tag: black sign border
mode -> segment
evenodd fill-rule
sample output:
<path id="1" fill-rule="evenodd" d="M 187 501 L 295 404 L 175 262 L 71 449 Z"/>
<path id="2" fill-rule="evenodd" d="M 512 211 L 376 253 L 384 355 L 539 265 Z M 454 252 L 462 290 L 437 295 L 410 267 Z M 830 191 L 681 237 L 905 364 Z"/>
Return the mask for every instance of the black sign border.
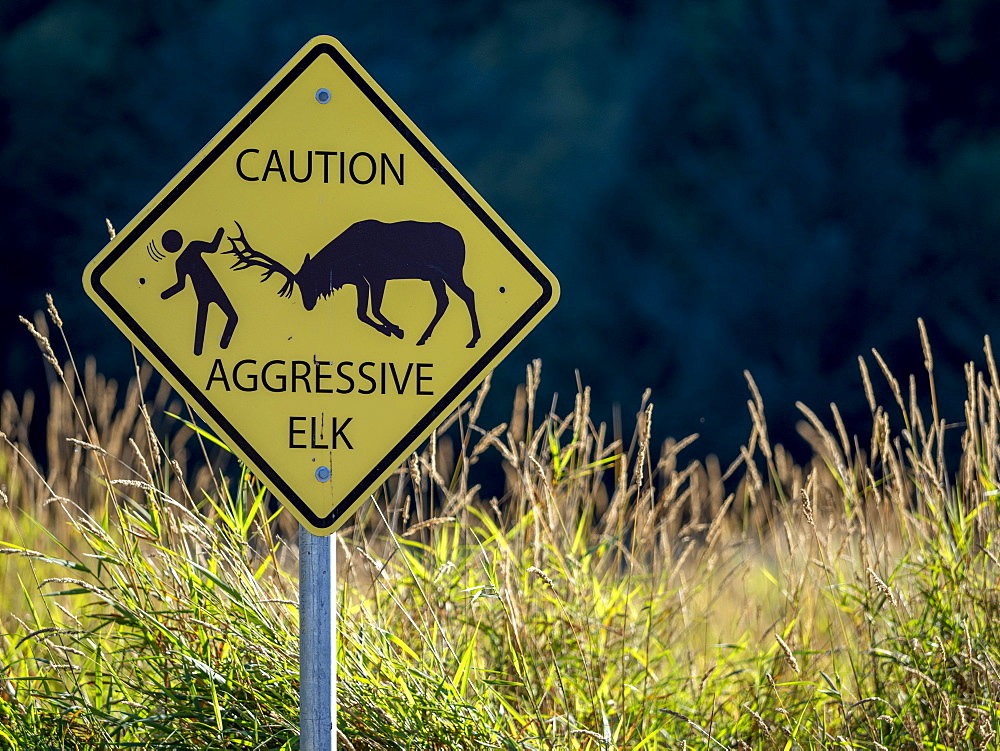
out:
<path id="1" fill-rule="evenodd" d="M 409 445 L 433 424 L 443 419 L 445 411 L 466 388 L 480 379 L 494 359 L 552 299 L 555 290 L 549 280 L 441 161 L 432 152 L 420 137 L 398 116 L 393 108 L 337 48 L 328 42 L 320 42 L 314 46 L 265 93 L 180 180 L 125 236 L 94 268 L 91 279 L 93 289 L 126 327 L 169 372 L 196 404 L 251 461 L 267 482 L 316 529 L 332 530 L 340 527 L 339 520 L 361 500 L 369 488 L 388 468 L 401 462 Z M 419 155 L 490 231 L 542 288 L 542 294 L 479 359 L 385 455 L 326 517 L 317 516 L 309 507 L 173 361 L 103 286 L 100 279 L 111 267 L 174 203 L 280 96 L 321 55 L 328 55 Z"/>

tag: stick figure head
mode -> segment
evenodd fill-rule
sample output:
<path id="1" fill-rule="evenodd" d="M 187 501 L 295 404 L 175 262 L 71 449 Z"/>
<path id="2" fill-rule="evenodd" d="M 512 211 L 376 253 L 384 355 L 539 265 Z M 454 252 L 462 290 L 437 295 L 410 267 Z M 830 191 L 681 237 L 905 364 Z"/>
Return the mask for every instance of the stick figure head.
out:
<path id="1" fill-rule="evenodd" d="M 163 248 L 170 253 L 174 253 L 180 250 L 183 244 L 183 238 L 179 231 L 173 229 L 169 229 L 162 234 L 161 243 Z"/>

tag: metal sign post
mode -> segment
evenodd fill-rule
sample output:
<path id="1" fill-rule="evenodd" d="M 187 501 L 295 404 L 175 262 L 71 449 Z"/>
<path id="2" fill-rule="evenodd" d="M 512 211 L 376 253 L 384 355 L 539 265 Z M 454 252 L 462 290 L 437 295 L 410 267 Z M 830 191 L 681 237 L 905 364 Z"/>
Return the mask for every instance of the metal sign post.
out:
<path id="1" fill-rule="evenodd" d="M 336 717 L 336 692 L 337 670 L 336 643 L 336 534 L 316 536 L 300 525 L 299 532 L 300 689 L 300 751 L 337 751 Z"/>

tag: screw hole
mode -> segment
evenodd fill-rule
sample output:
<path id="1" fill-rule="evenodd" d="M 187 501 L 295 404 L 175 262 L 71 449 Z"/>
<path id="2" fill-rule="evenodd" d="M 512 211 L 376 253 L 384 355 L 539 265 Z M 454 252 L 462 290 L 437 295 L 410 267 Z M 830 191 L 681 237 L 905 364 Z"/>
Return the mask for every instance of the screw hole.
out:
<path id="1" fill-rule="evenodd" d="M 320 104 L 324 104 L 328 103 L 331 99 L 331 92 L 325 88 L 321 88 L 316 91 L 315 98 Z"/>

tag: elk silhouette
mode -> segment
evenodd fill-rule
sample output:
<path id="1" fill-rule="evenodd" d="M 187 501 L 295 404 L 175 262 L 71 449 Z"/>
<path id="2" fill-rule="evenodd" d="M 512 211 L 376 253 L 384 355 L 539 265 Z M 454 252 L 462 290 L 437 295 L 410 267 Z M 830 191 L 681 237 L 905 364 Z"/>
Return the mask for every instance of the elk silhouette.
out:
<path id="1" fill-rule="evenodd" d="M 232 269 L 263 268 L 262 283 L 277 273 L 286 279 L 278 294 L 290 298 L 297 285 L 305 310 L 312 310 L 320 297 L 328 297 L 345 285 L 354 285 L 357 290 L 357 315 L 359 319 L 387 336 L 403 337 L 403 330 L 385 317 L 381 310 L 386 281 L 403 279 L 417 279 L 429 282 L 436 298 L 435 314 L 417 344 L 422 345 L 427 341 L 449 304 L 446 287 L 451 289 L 468 307 L 473 336 L 466 346 L 470 348 L 477 344 L 480 334 L 473 290 L 464 281 L 465 242 L 457 230 L 442 223 L 410 221 L 387 223 L 376 220 L 363 220 L 350 226 L 313 256 L 307 253 L 297 273 L 292 271 L 277 261 L 251 247 L 239 222 L 235 222 L 240 237 L 228 237 L 233 247 L 224 253 L 236 256 Z"/>

